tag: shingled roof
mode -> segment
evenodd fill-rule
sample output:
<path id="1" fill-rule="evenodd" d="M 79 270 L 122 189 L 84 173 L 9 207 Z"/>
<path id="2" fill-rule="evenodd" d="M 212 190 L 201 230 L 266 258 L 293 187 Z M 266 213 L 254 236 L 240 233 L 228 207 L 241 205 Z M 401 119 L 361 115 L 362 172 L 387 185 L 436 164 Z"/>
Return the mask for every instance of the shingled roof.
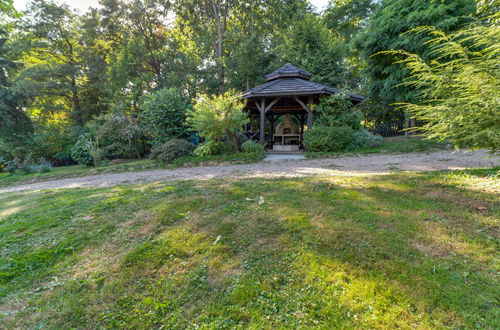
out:
<path id="1" fill-rule="evenodd" d="M 267 82 L 244 92 L 242 97 L 245 99 L 259 97 L 303 95 L 330 95 L 336 93 L 343 93 L 340 90 L 313 82 L 309 80 L 312 74 L 305 70 L 297 67 L 289 63 L 287 63 L 281 67 L 266 76 Z M 364 97 L 352 94 L 348 94 L 353 102 L 358 103 L 362 101 Z"/>

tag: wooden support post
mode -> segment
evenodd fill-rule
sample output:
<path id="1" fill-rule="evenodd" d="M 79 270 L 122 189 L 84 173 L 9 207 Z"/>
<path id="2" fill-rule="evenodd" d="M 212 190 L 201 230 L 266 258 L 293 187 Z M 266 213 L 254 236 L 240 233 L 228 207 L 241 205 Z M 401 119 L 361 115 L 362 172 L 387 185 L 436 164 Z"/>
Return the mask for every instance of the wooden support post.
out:
<path id="1" fill-rule="evenodd" d="M 308 102 L 307 106 L 309 110 L 308 113 L 307 123 L 308 129 L 312 128 L 313 124 L 313 113 L 311 109 L 311 107 L 313 103 L 313 97 L 311 96 L 308 97 Z"/>
<path id="2" fill-rule="evenodd" d="M 260 133 L 259 140 L 260 144 L 264 145 L 265 143 L 265 99 L 262 99 L 259 105 L 259 102 L 256 103 L 258 108 L 260 112 Z"/>

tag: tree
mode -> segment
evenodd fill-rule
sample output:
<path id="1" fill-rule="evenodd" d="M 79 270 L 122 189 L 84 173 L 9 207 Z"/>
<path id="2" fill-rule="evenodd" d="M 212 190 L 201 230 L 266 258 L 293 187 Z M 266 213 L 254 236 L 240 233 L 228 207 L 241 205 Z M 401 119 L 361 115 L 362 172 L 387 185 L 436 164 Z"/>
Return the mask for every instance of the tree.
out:
<path id="1" fill-rule="evenodd" d="M 361 57 L 366 63 L 365 73 L 368 77 L 367 92 L 369 96 L 382 98 L 386 103 L 409 101 L 414 98 L 416 92 L 412 89 L 400 84 L 407 75 L 407 71 L 399 64 L 394 62 L 394 57 L 388 53 L 379 54 L 383 51 L 401 49 L 418 54 L 425 58 L 432 57 L 425 46 L 426 37 L 421 35 L 407 34 L 406 32 L 419 26 L 435 26 L 445 31 L 452 31 L 458 29 L 466 20 L 465 16 L 475 13 L 475 0 L 382 0 L 381 4 L 375 9 L 368 22 L 368 26 L 353 39 L 354 45 L 359 51 Z"/>
<path id="2" fill-rule="evenodd" d="M 0 0 L 0 17 L 3 16 L 18 17 L 19 15 L 13 5 L 13 0 Z"/>
<path id="3" fill-rule="evenodd" d="M 26 101 L 23 95 L 12 89 L 12 85 L 9 76 L 9 72 L 15 68 L 16 63 L 5 59 L 2 56 L 4 45 L 7 40 L 6 38 L 0 38 L 0 138 L 7 138 L 11 140 L 16 137 L 23 136 L 33 133 L 33 127 L 31 121 L 23 111 L 22 106 Z"/>
<path id="4" fill-rule="evenodd" d="M 344 82 L 345 72 L 346 68 L 343 60 L 345 56 L 346 52 L 345 44 L 329 30 L 323 22 L 314 14 L 307 13 L 299 20 L 292 25 L 282 34 L 280 42 L 276 42 L 273 52 L 280 63 L 289 62 L 315 73 L 312 79 L 323 84 L 334 86 L 338 86 Z"/>
<path id="5" fill-rule="evenodd" d="M 232 12 L 237 5 L 245 5 L 244 1 L 218 0 L 186 0 L 182 1 L 178 1 L 177 12 L 185 21 L 190 26 L 196 25 L 195 30 L 200 31 L 204 30 L 209 32 L 207 37 L 211 37 L 214 53 L 214 60 L 216 64 L 218 84 L 217 89 L 219 93 L 223 93 L 225 88 L 225 50 L 224 48 L 228 22 Z"/>
<path id="6" fill-rule="evenodd" d="M 496 26 L 482 26 L 478 25 L 449 34 L 432 27 L 417 28 L 414 33 L 427 35 L 431 38 L 427 43 L 431 52 L 435 55 L 436 59 L 428 60 L 421 56 L 403 51 L 393 51 L 389 54 L 404 57 L 400 62 L 410 71 L 410 78 L 405 85 L 418 90 L 419 103 L 402 103 L 403 108 L 425 123 L 421 129 L 431 138 L 451 140 L 457 148 L 487 148 L 493 153 L 499 152 L 500 144 L 500 73 L 497 66 L 500 61 L 500 28 Z"/>
<path id="7" fill-rule="evenodd" d="M 25 54 L 19 59 L 26 64 L 19 75 L 19 88 L 29 94 L 33 98 L 38 98 L 34 107 L 45 109 L 49 112 L 57 111 L 62 112 L 70 109 L 69 116 L 74 123 L 83 126 L 86 121 L 90 119 L 85 114 L 81 106 L 80 87 L 82 79 L 82 63 L 79 53 L 81 46 L 78 41 L 78 20 L 76 16 L 67 5 L 59 5 L 53 2 L 40 0 L 35 0 L 30 3 L 27 10 L 24 14 L 17 41 L 19 48 L 18 53 Z"/>
<path id="8" fill-rule="evenodd" d="M 8 40 L 8 34 L 7 27 L 0 26 L 0 139 L 7 139 L 11 141 L 16 141 L 20 137 L 28 135 L 33 132 L 33 127 L 31 122 L 21 107 L 26 101 L 24 96 L 12 89 L 12 72 L 19 68 L 19 64 L 12 61 L 6 58 L 7 49 L 6 44 Z M 12 1 L 8 1 L 0 0 L 0 19 L 6 16 L 17 16 L 17 13 L 12 5 Z"/>
<path id="9" fill-rule="evenodd" d="M 188 131 L 185 125 L 186 112 L 190 109 L 191 105 L 186 100 L 175 88 L 161 89 L 143 97 L 141 106 L 140 121 L 147 135 L 149 135 L 154 145 L 165 143 L 168 140 L 186 137 Z"/>
<path id="10" fill-rule="evenodd" d="M 245 103 L 240 99 L 240 95 L 232 90 L 221 95 L 215 95 L 211 97 L 204 95 L 200 95 L 195 103 L 192 111 L 188 112 L 187 121 L 208 142 L 213 142 L 217 143 L 222 141 L 225 136 L 229 138 L 235 150 L 239 149 L 236 133 L 242 126 L 248 122 L 248 116 L 243 110 Z"/>
<path id="11" fill-rule="evenodd" d="M 342 37 L 347 42 L 349 42 L 355 34 L 365 27 L 366 21 L 374 9 L 376 1 L 374 0 L 330 0 L 328 5 L 323 14 L 323 19 L 327 25 L 328 28 Z"/>

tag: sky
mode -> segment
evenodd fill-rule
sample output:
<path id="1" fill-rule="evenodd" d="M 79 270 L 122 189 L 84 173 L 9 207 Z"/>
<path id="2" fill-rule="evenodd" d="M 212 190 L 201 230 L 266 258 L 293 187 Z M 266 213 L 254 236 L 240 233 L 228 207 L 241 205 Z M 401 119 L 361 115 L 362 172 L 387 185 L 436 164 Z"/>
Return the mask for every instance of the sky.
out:
<path id="1" fill-rule="evenodd" d="M 58 2 L 62 2 L 66 3 L 75 8 L 83 12 L 89 7 L 97 7 L 99 0 L 58 0 Z M 328 3 L 328 0 L 309 0 L 314 6 L 320 10 Z M 25 8 L 25 4 L 30 0 L 14 0 L 14 4 L 17 10 L 21 10 Z"/>

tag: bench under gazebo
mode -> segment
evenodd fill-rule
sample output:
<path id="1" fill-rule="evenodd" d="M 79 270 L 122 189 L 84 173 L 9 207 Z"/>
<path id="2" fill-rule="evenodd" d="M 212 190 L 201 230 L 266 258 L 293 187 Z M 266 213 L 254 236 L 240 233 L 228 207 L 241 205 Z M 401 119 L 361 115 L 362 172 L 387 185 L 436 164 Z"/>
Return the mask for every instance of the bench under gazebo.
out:
<path id="1" fill-rule="evenodd" d="M 300 147 L 305 126 L 312 127 L 313 123 L 313 113 L 311 109 L 311 105 L 318 103 L 321 96 L 330 95 L 342 92 L 337 89 L 310 81 L 312 73 L 288 63 L 266 76 L 266 82 L 243 93 L 243 99 L 247 100 L 246 110 L 248 111 L 251 120 L 245 129 L 245 133 L 248 138 L 257 139 L 263 145 L 277 151 L 297 151 Z M 348 94 L 353 105 L 360 103 L 364 98 L 353 94 Z M 276 126 L 278 119 L 284 116 L 283 120 Z M 267 120 L 269 126 L 265 125 Z M 268 127 L 268 134 L 265 133 Z"/>

